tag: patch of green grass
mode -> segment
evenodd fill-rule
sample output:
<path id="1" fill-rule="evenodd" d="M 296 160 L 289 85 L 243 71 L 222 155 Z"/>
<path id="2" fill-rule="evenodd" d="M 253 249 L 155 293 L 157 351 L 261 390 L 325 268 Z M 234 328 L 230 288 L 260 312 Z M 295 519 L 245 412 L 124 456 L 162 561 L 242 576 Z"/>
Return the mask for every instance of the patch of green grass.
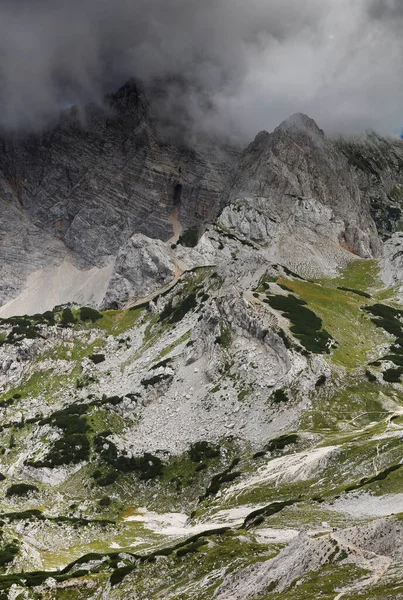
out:
<path id="1" fill-rule="evenodd" d="M 188 340 L 189 339 L 191 335 L 191 331 L 190 330 L 184 334 L 179 338 L 163 349 L 160 353 L 158 357 L 158 359 L 163 358 L 169 354 L 177 347 Z"/>
<path id="2" fill-rule="evenodd" d="M 382 420 L 386 414 L 382 401 L 382 391 L 377 384 L 369 381 L 365 377 L 358 376 L 343 381 L 339 379 L 335 379 L 335 385 L 329 389 L 323 387 L 312 401 L 312 408 L 304 413 L 301 418 L 300 425 L 302 429 L 318 432 L 343 431 L 350 431 L 374 422 Z"/>
<path id="3" fill-rule="evenodd" d="M 338 289 L 342 291 L 350 292 L 360 296 L 368 299 L 371 298 L 371 295 L 366 292 L 345 287 L 341 286 L 337 286 L 337 290 Z"/>
<path id="4" fill-rule="evenodd" d="M 112 310 L 102 311 L 103 319 L 96 322 L 96 328 L 103 330 L 109 335 L 118 336 L 138 325 L 141 318 L 144 315 L 145 311 L 144 307 L 138 307 L 138 308 L 123 310 Z"/>
<path id="5" fill-rule="evenodd" d="M 311 310 L 306 307 L 306 302 L 293 295 L 284 296 L 280 295 L 269 295 L 267 301 L 272 308 L 281 312 L 284 316 L 290 320 L 292 324 L 290 330 L 298 339 L 305 348 L 307 350 L 314 353 L 329 353 L 332 342 L 332 338 L 326 330 L 322 328 L 322 320 Z M 298 282 L 293 281 L 294 285 Z M 294 289 L 293 285 L 289 286 Z"/>
<path id="6" fill-rule="evenodd" d="M 75 340 L 69 343 L 61 343 L 57 344 L 50 350 L 41 355 L 40 359 L 43 360 L 49 359 L 54 360 L 80 361 L 84 358 L 94 353 L 105 346 L 105 340 L 100 337 L 89 344 L 87 339 L 84 338 Z"/>
<path id="7" fill-rule="evenodd" d="M 385 342 L 385 334 L 377 328 L 366 313 L 360 309 L 363 305 L 368 304 L 368 300 L 333 287 L 338 281 L 327 280 L 319 284 L 297 280 L 286 280 L 289 287 L 304 300 L 307 304 L 322 321 L 323 326 L 338 343 L 337 347 L 332 352 L 332 360 L 335 364 L 348 368 L 355 368 L 367 363 L 376 346 Z M 365 275 L 369 266 L 365 262 Z M 361 277 L 367 282 L 367 276 Z M 352 275 L 350 265 L 350 280 Z"/>
<path id="8" fill-rule="evenodd" d="M 306 574 L 293 582 L 292 588 L 281 593 L 274 590 L 260 597 L 259 600 L 310 600 L 314 599 L 327 600 L 333 600 L 340 589 L 346 586 L 356 584 L 359 579 L 363 579 L 367 576 L 369 572 L 352 564 L 346 565 L 331 564 Z M 348 597 L 350 600 L 350 593 Z"/>
<path id="9" fill-rule="evenodd" d="M 220 335 L 216 338 L 215 342 L 225 349 L 229 349 L 231 345 L 232 341 L 232 334 L 230 326 L 224 327 L 225 326 L 221 327 Z"/>
<path id="10" fill-rule="evenodd" d="M 375 260 L 354 260 L 341 270 L 339 276 L 333 280 L 334 285 L 344 286 L 353 289 L 359 289 L 374 296 L 378 290 L 385 288 L 379 275 L 379 266 Z"/>
<path id="11" fill-rule="evenodd" d="M 70 380 L 69 375 L 53 375 L 53 369 L 49 369 L 45 371 L 36 371 L 26 380 L 21 382 L 18 386 L 9 391 L 1 397 L 1 400 L 8 398 L 8 397 L 17 393 L 21 395 L 22 398 L 32 397 L 36 397 L 42 394 L 49 397 L 60 391 L 64 384 Z"/>

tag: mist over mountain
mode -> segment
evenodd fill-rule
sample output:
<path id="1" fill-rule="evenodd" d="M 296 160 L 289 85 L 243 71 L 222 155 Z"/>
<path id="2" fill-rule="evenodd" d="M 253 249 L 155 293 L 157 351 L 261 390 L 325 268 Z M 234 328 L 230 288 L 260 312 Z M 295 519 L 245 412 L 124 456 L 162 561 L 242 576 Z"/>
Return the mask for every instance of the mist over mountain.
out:
<path id="1" fill-rule="evenodd" d="M 403 141 L 398 134 L 401 122 L 403 9 L 399 0 L 198 0 L 0 0 L 0 600 L 403 600 Z"/>
<path id="2" fill-rule="evenodd" d="M 178 118 L 182 115 L 188 128 L 249 139 L 261 129 L 272 129 L 290 114 L 301 111 L 320 121 L 327 132 L 359 132 L 369 128 L 388 134 L 398 131 L 402 123 L 401 104 L 403 84 L 401 55 L 403 46 L 401 34 L 402 11 L 398 0 L 308 0 L 303 3 L 297 0 L 208 0 L 202 3 L 191 0 L 72 0 L 68 2 L 61 0 L 0 0 L 0 124 L 7 129 L 41 129 L 62 109 L 76 103 L 82 106 L 90 101 L 102 103 L 104 94 L 115 90 L 130 77 L 140 78 L 148 87 L 163 80 L 165 92 L 163 102 L 154 101 L 159 112 Z"/>

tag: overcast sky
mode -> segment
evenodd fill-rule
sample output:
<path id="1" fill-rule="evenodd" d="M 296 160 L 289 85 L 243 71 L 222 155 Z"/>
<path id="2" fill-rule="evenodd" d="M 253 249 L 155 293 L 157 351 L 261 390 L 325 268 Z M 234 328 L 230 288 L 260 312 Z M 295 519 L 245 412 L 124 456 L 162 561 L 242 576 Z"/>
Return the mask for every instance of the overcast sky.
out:
<path id="1" fill-rule="evenodd" d="M 382 133 L 396 133 L 403 124 L 403 0 L 0 0 L 0 124 L 9 128 L 41 127 L 61 108 L 76 102 L 101 101 L 103 94 L 117 87 L 131 76 L 140 77 L 149 85 L 157 78 L 165 80 L 168 93 L 163 105 L 170 115 L 186 114 L 195 129 L 253 136 L 261 129 L 271 130 L 293 112 L 306 112 L 328 132 L 353 133 L 372 128 Z"/>

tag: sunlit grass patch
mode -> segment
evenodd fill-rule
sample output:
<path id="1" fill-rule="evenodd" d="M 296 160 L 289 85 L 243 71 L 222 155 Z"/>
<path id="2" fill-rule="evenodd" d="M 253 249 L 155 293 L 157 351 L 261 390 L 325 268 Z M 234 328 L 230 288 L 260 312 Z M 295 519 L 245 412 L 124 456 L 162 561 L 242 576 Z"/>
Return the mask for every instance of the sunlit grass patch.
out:
<path id="1" fill-rule="evenodd" d="M 338 365 L 350 368 L 355 368 L 367 363 L 377 345 L 384 344 L 388 336 L 372 323 L 369 317 L 361 308 L 372 301 L 351 292 L 344 291 L 332 286 L 331 282 L 316 283 L 280 278 L 280 282 L 287 282 L 287 286 L 291 288 L 297 295 L 307 302 L 308 307 L 323 320 L 323 326 L 336 341 L 338 345 L 332 352 L 331 361 Z"/>

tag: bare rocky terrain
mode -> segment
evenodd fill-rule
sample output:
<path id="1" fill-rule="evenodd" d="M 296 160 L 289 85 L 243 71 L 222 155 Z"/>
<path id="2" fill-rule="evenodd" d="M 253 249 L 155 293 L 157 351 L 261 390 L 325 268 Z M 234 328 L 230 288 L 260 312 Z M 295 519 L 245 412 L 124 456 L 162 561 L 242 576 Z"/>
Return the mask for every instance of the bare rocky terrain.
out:
<path id="1" fill-rule="evenodd" d="M 63 114 L 60 122 L 38 136 L 2 137 L 0 156 L 0 300 L 0 599 L 184 600 L 402 599 L 402 550 L 403 329 L 400 190 L 403 142 L 370 134 L 360 139 L 332 140 L 306 115 L 293 115 L 272 133 L 262 132 L 244 151 L 207 139 L 178 144 L 164 137 L 138 83 L 130 82 L 99 107 L 90 106 L 82 116 L 73 109 Z"/>

